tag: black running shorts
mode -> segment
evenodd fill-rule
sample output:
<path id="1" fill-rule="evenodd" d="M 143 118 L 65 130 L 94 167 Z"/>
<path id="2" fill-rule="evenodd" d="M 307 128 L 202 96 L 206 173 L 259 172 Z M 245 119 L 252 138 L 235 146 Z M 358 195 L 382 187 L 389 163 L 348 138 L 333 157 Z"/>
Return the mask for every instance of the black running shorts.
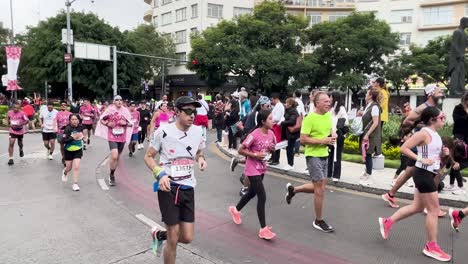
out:
<path id="1" fill-rule="evenodd" d="M 64 159 L 67 161 L 71 161 L 75 159 L 81 159 L 83 155 L 83 153 L 82 149 L 75 151 L 71 151 L 65 150 L 64 153 Z"/>
<path id="2" fill-rule="evenodd" d="M 413 174 L 413 180 L 415 184 L 415 186 L 420 193 L 429 193 L 436 192 L 437 188 L 434 181 L 434 176 L 435 178 L 436 174 L 432 172 L 416 167 L 415 166 L 415 170 Z"/>
<path id="3" fill-rule="evenodd" d="M 113 149 L 117 149 L 119 154 L 122 153 L 123 150 L 125 145 L 125 142 L 114 142 L 110 141 L 108 142 L 110 150 L 112 151 Z"/>
<path id="4" fill-rule="evenodd" d="M 167 225 L 175 225 L 184 222 L 193 223 L 195 219 L 194 206 L 195 206 L 194 197 L 194 189 L 183 189 L 175 187 L 171 187 L 171 192 L 158 191 L 158 198 L 160 210 L 162 217 L 162 221 Z"/>
<path id="5" fill-rule="evenodd" d="M 11 133 L 9 134 L 10 136 L 10 138 L 19 139 L 23 139 L 23 136 L 25 135 L 19 135 Z"/>
<path id="6" fill-rule="evenodd" d="M 93 124 L 83 124 L 84 129 L 88 130 L 92 130 L 93 128 Z"/>
<path id="7" fill-rule="evenodd" d="M 43 141 L 55 140 L 57 138 L 57 134 L 53 132 L 48 133 L 44 132 L 42 132 L 42 137 Z"/>

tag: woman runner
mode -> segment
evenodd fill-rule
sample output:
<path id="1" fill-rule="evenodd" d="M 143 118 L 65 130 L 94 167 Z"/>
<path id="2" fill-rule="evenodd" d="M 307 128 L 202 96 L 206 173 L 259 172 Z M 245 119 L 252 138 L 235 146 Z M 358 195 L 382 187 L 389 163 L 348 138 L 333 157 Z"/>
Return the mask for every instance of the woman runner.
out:
<path id="1" fill-rule="evenodd" d="M 139 137 L 139 130 L 142 128 L 139 126 L 140 120 L 140 112 L 136 110 L 136 103 L 132 101 L 131 103 L 130 101 L 130 108 L 129 106 L 131 117 L 131 121 L 133 124 L 133 129 L 131 139 L 131 141 L 128 147 L 129 149 L 129 156 L 132 157 L 134 152 L 135 152 Z"/>
<path id="2" fill-rule="evenodd" d="M 62 158 L 62 163 L 65 167 L 66 166 L 64 152 L 64 147 L 63 136 L 65 127 L 69 124 L 69 120 L 70 116 L 72 113 L 67 110 L 67 103 L 65 102 L 61 102 L 61 108 L 60 110 L 55 117 L 57 125 L 57 140 L 60 145 L 60 149 Z"/>
<path id="3" fill-rule="evenodd" d="M 73 191 L 79 191 L 78 181 L 80 162 L 83 154 L 82 147 L 83 149 L 84 128 L 81 124 L 81 120 L 77 114 L 71 114 L 70 117 L 70 121 L 64 130 L 63 138 L 64 148 L 64 155 L 66 166 L 63 171 L 62 176 L 62 181 L 67 183 L 68 179 L 68 174 L 73 168 L 73 185 L 72 187 Z"/>

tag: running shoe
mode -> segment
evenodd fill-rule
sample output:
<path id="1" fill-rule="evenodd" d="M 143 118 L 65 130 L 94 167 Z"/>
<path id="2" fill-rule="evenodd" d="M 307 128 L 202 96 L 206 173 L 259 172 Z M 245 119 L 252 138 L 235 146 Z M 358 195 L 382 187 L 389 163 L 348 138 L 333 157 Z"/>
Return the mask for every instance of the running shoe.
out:
<path id="1" fill-rule="evenodd" d="M 9 159 L 8 164 L 9 165 L 13 165 L 14 163 L 13 159 Z"/>
<path id="2" fill-rule="evenodd" d="M 388 203 L 390 207 L 395 208 L 399 208 L 399 205 L 396 204 L 396 199 L 394 196 L 392 199 L 388 193 L 388 192 L 386 193 L 382 195 L 381 194 L 382 199 Z"/>
<path id="3" fill-rule="evenodd" d="M 241 217 L 241 213 L 237 210 L 235 206 L 230 206 L 229 209 L 229 213 L 231 214 L 233 222 L 238 225 L 240 225 L 242 222 Z"/>
<path id="4" fill-rule="evenodd" d="M 439 210 L 438 217 L 442 218 L 443 217 L 448 213 L 442 210 Z M 428 212 L 426 208 L 424 208 L 424 212 L 423 210 L 424 214 L 428 215 L 427 214 Z"/>
<path id="5" fill-rule="evenodd" d="M 318 230 L 322 231 L 326 233 L 329 233 L 334 231 L 334 228 L 330 226 L 323 220 L 315 220 L 313 223 L 313 227 L 317 229 Z"/>
<path id="6" fill-rule="evenodd" d="M 80 189 L 77 183 L 74 183 L 72 187 L 73 191 L 80 191 Z"/>
<path id="7" fill-rule="evenodd" d="M 292 199 L 295 195 L 294 191 L 294 187 L 291 183 L 287 183 L 286 186 L 287 191 L 286 194 L 285 199 L 287 203 L 287 204 L 291 204 L 291 201 Z"/>
<path id="8" fill-rule="evenodd" d="M 445 186 L 444 190 L 447 191 L 451 192 L 456 190 L 458 189 L 454 186 L 456 185 L 450 185 L 446 187 Z"/>
<path id="9" fill-rule="evenodd" d="M 162 253 L 163 245 L 164 240 L 160 239 L 160 232 L 164 232 L 162 230 L 155 226 L 153 226 L 151 232 L 152 239 L 153 241 L 152 246 L 152 250 L 155 255 L 159 257 L 161 254 Z"/>
<path id="10" fill-rule="evenodd" d="M 273 238 L 277 235 L 271 231 L 271 229 L 272 227 L 267 226 L 265 227 L 260 229 L 259 232 L 258 236 L 263 239 L 268 240 L 274 239 Z"/>
<path id="11" fill-rule="evenodd" d="M 231 171 L 234 171 L 235 167 L 237 166 L 239 162 L 237 158 L 234 157 L 231 159 L 230 166 Z"/>
<path id="12" fill-rule="evenodd" d="M 53 158 L 52 154 L 49 153 L 48 158 L 49 160 L 53 160 Z"/>
<path id="13" fill-rule="evenodd" d="M 281 169 L 288 171 L 291 170 L 295 169 L 293 168 L 295 167 L 288 165 L 290 164 L 286 165 Z"/>
<path id="14" fill-rule="evenodd" d="M 133 156 L 133 152 L 129 151 L 129 157 L 132 157 Z"/>
<path id="15" fill-rule="evenodd" d="M 85 144 L 83 144 L 83 150 L 87 150 L 87 145 Z"/>
<path id="16" fill-rule="evenodd" d="M 335 183 L 339 182 L 341 180 L 337 178 L 332 178 L 332 181 Z"/>
<path id="17" fill-rule="evenodd" d="M 447 262 L 451 260 L 451 256 L 444 252 L 439 246 L 436 242 L 428 242 L 423 250 L 423 254 L 424 254 L 427 256 L 443 262 Z"/>
<path id="18" fill-rule="evenodd" d="M 466 191 L 464 189 L 460 188 L 452 192 L 454 195 L 462 195 L 466 194 Z"/>
<path id="19" fill-rule="evenodd" d="M 246 194 L 247 194 L 249 188 L 247 187 L 242 187 L 239 193 L 240 196 L 242 196 Z"/>
<path id="20" fill-rule="evenodd" d="M 62 171 L 62 178 L 61 176 L 62 182 L 67 182 L 68 180 L 68 176 L 69 175 L 65 174 L 65 167 Z"/>
<path id="21" fill-rule="evenodd" d="M 360 177 L 360 179 L 359 184 L 363 186 L 367 186 L 371 185 L 371 178 L 370 180 L 371 174 L 370 176 L 367 172 L 363 173 Z"/>
<path id="22" fill-rule="evenodd" d="M 24 157 L 24 153 L 22 148 L 20 148 L 19 155 L 20 157 Z"/>
<path id="23" fill-rule="evenodd" d="M 380 227 L 380 232 L 382 236 L 383 239 L 388 239 L 388 235 L 391 228 L 393 224 L 392 220 L 388 218 L 385 218 L 379 217 L 378 220 Z"/>
<path id="24" fill-rule="evenodd" d="M 451 225 L 454 230 L 458 232 L 459 231 L 459 227 L 461 223 L 462 220 L 459 216 L 459 211 L 455 210 L 452 208 L 449 209 L 449 214 L 451 222 Z"/>
<path id="25" fill-rule="evenodd" d="M 115 186 L 115 176 L 114 175 L 110 175 L 109 178 L 109 185 L 111 186 Z"/>

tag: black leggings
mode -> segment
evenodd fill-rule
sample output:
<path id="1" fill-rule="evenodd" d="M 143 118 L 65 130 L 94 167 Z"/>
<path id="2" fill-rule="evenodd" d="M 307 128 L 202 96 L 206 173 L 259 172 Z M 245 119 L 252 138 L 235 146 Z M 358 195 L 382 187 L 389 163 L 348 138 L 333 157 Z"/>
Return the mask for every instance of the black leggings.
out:
<path id="1" fill-rule="evenodd" d="M 406 155 L 401 154 L 400 157 L 400 166 L 397 170 L 395 174 L 398 175 L 404 170 L 406 170 L 407 167 L 408 157 L 404 156 Z"/>
<path id="2" fill-rule="evenodd" d="M 138 139 L 139 144 L 140 144 L 144 143 L 145 137 L 146 139 L 147 130 L 147 126 L 143 126 L 142 125 L 141 130 L 139 133 L 139 141 Z"/>
<path id="3" fill-rule="evenodd" d="M 468 167 L 468 162 L 460 162 L 460 169 L 458 170 L 454 170 L 453 167 L 450 171 L 450 185 L 453 185 L 455 182 L 456 179 L 458 187 L 462 188 L 463 186 L 463 179 L 460 171 Z"/>
<path id="4" fill-rule="evenodd" d="M 266 192 L 263 183 L 263 179 L 264 175 L 257 176 L 249 176 L 250 186 L 247 193 L 244 195 L 242 197 L 236 206 L 237 211 L 241 211 L 244 206 L 253 198 L 256 196 L 258 197 L 257 208 L 257 212 L 261 228 L 266 227 L 265 214 Z"/>
<path id="5" fill-rule="evenodd" d="M 229 126 L 228 128 L 228 148 L 237 149 L 237 139 L 232 130 Z"/>

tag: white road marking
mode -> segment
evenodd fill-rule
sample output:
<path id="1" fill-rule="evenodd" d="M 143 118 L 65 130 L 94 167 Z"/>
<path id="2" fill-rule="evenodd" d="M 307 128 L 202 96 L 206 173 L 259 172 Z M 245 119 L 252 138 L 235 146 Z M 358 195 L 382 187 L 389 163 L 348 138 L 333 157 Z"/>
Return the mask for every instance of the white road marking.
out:
<path id="1" fill-rule="evenodd" d="M 134 216 L 143 223 L 152 228 L 152 227 L 156 227 L 161 230 L 163 230 L 165 231 L 166 229 L 151 219 L 142 214 L 138 214 Z"/>
<path id="2" fill-rule="evenodd" d="M 105 180 L 103 179 L 98 179 L 98 182 L 102 190 L 109 190 L 109 188 L 105 182 Z"/>

